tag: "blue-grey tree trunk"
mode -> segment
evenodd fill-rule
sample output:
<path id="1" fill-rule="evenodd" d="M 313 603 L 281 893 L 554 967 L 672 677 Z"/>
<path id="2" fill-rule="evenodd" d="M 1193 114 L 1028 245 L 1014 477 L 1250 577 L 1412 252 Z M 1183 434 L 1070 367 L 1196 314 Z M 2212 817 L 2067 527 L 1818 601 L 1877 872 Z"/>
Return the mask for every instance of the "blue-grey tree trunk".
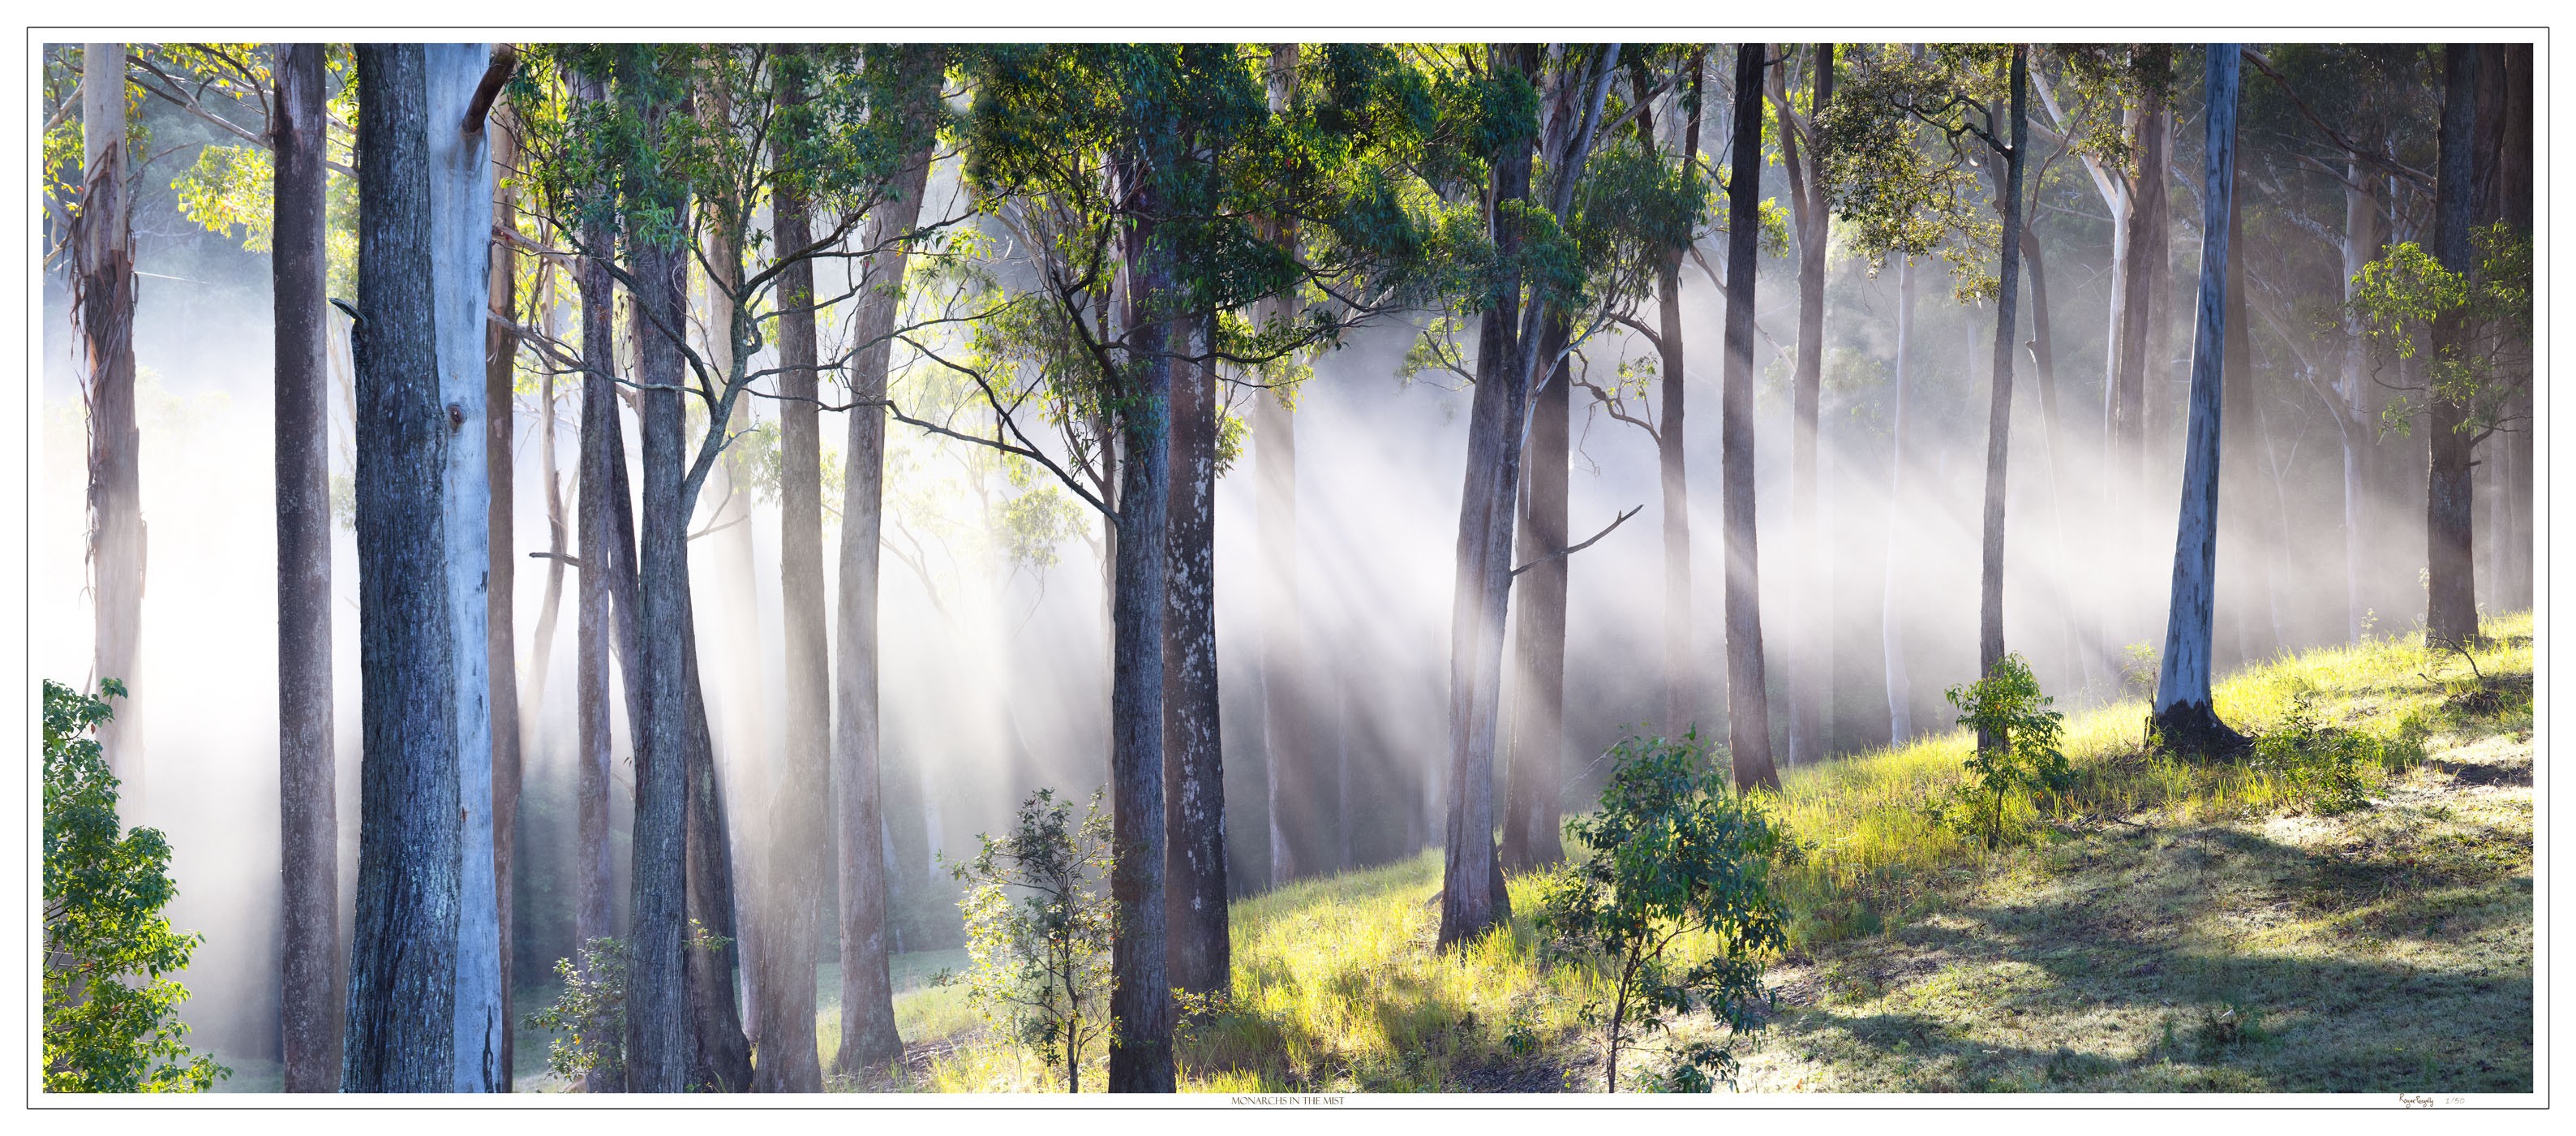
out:
<path id="1" fill-rule="evenodd" d="M 2231 748 L 2239 739 L 2218 721 L 2211 706 L 2211 651 L 2222 430 L 2223 362 L 2227 312 L 2225 294 L 2234 171 L 2239 52 L 2235 44 L 2213 44 L 2208 47 L 2203 241 L 2182 488 L 2167 627 L 2155 703 L 2154 723 L 2169 745 L 2181 751 L 2206 753 Z"/>

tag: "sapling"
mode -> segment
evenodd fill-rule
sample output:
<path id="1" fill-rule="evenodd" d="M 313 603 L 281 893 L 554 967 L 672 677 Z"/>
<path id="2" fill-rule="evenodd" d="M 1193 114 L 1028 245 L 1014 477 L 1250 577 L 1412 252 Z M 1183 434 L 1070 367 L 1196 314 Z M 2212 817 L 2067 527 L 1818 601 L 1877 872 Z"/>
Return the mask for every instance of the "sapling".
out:
<path id="1" fill-rule="evenodd" d="M 1726 1041 L 1762 1027 L 1753 1007 L 1762 996 L 1760 955 L 1783 945 L 1782 910 L 1768 879 L 1769 864 L 1784 842 L 1761 805 L 1730 790 L 1725 773 L 1693 730 L 1681 739 L 1626 737 L 1610 752 L 1614 765 L 1595 812 L 1567 820 L 1563 831 L 1589 853 L 1543 878 L 1538 923 L 1551 956 L 1588 968 L 1611 988 L 1604 1038 L 1608 1046 L 1607 1086 L 1617 1091 L 1621 1055 L 1649 1034 L 1668 1029 L 1679 1017 L 1703 1008 L 1726 1030 Z M 1662 1087 L 1704 1092 L 1719 1080 L 1732 1085 L 1737 1063 L 1725 1044 L 1703 1042 L 1667 1048 L 1672 1067 L 1659 1079 Z M 1696 961 L 1672 956 L 1673 944 L 1695 931 L 1716 948 Z"/>
<path id="2" fill-rule="evenodd" d="M 1967 763 L 1969 782 L 1929 811 L 1964 834 L 1981 835 L 1990 852 L 2000 845 L 2005 817 L 2012 802 L 2027 792 L 2064 793 L 2072 781 L 2072 772 L 2059 746 L 2063 715 L 2049 709 L 2054 700 L 2044 694 L 2024 659 L 2015 654 L 2002 657 L 1988 676 L 1969 685 L 1949 688 L 1944 697 L 1961 712 L 1955 722 L 1974 731 L 1982 741 Z"/>
<path id="3" fill-rule="evenodd" d="M 963 977 L 942 975 L 940 984 L 963 981 L 970 1001 L 1006 1036 L 1034 1050 L 1049 1067 L 1063 1066 L 1069 1092 L 1079 1093 L 1083 1052 L 1106 1035 L 1112 1023 L 1107 1004 L 1117 911 L 1106 887 L 1113 867 L 1111 818 L 1102 811 L 1103 793 L 1095 792 L 1079 825 L 1072 823 L 1070 802 L 1057 802 L 1051 789 L 1040 789 L 1021 804 L 1015 828 L 1000 837 L 979 833 L 979 852 L 952 873 L 968 887 L 960 906 L 965 919 L 970 967 Z"/>

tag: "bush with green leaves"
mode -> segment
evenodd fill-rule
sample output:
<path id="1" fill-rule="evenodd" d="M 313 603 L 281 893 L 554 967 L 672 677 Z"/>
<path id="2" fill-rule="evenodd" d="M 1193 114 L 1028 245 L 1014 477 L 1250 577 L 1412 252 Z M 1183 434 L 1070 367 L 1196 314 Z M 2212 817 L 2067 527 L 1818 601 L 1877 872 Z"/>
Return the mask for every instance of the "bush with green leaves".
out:
<path id="1" fill-rule="evenodd" d="M 173 1016 L 188 992 L 164 976 L 184 969 L 203 936 L 173 931 L 161 910 L 178 892 L 168 872 L 171 851 L 162 833 L 151 828 L 124 829 L 117 812 L 119 785 L 94 735 L 114 714 L 106 699 L 126 695 L 122 683 L 109 678 L 92 697 L 57 682 L 43 682 L 44 852 L 43 1085 L 45 1092 L 203 1092 L 231 1072 L 181 1043 L 188 1027 Z"/>
<path id="2" fill-rule="evenodd" d="M 2309 802 L 2319 814 L 2332 815 L 2367 807 L 2371 800 L 2372 779 L 2366 771 L 2378 769 L 2386 759 L 2383 744 L 2370 734 L 2325 727 L 2319 722 L 2310 697 L 2305 692 L 2293 697 L 2291 710 L 2279 727 L 2256 738 L 2252 760 L 2254 768 L 2277 779 L 2295 798 Z"/>
<path id="3" fill-rule="evenodd" d="M 586 1084 L 623 1082 L 624 1073 L 627 980 L 632 952 L 624 940 L 602 936 L 582 943 L 580 965 L 567 958 L 557 960 L 554 969 L 564 988 L 554 1004 L 527 1016 L 527 1028 L 561 1034 L 550 1043 L 547 1068 L 558 1077 Z"/>
<path id="4" fill-rule="evenodd" d="M 1783 909 L 1770 883 L 1769 868 L 1784 844 L 1780 830 L 1757 802 L 1730 791 L 1725 770 L 1693 731 L 1677 741 L 1628 736 L 1610 751 L 1613 766 L 1596 811 L 1567 820 L 1563 830 L 1582 851 L 1578 859 L 1541 879 L 1538 924 L 1548 957 L 1591 970 L 1610 991 L 1603 1037 L 1608 1046 L 1607 1087 L 1618 1090 L 1620 1055 L 1652 1034 L 1667 1030 L 1683 1016 L 1704 1008 L 1726 1031 L 1725 1040 L 1667 1046 L 1668 1069 L 1647 1080 L 1652 1088 L 1706 1092 L 1719 1082 L 1733 1085 L 1737 1064 L 1727 1044 L 1762 1025 L 1754 1006 L 1762 997 L 1760 956 L 1783 945 Z M 1674 953 L 1686 936 L 1711 952 L 1695 960 Z"/>
<path id="5" fill-rule="evenodd" d="M 1947 690 L 1944 697 L 1960 712 L 1955 721 L 1975 733 L 1981 742 L 1966 764 L 1969 781 L 1927 810 L 1939 821 L 1965 834 L 1981 837 L 1989 851 L 2000 846 L 2012 805 L 2028 794 L 2066 792 L 2074 777 L 2059 744 L 2063 715 L 2050 709 L 2053 699 L 2045 695 L 2025 660 L 2015 653 L 2000 659 L 1986 678 Z"/>
<path id="6" fill-rule="evenodd" d="M 1051 789 L 1040 789 L 1022 802 L 1014 828 L 1000 837 L 980 833 L 977 855 L 952 873 L 968 887 L 962 901 L 970 966 L 963 976 L 941 975 L 940 984 L 963 983 L 970 1001 L 1004 1036 L 1035 1051 L 1050 1068 L 1062 1067 L 1069 1092 L 1080 1092 L 1080 1073 L 1086 1051 L 1105 1038 L 1112 1021 L 1107 1006 L 1116 912 L 1107 887 L 1113 867 L 1111 818 L 1103 809 L 1103 794 L 1095 792 L 1080 823 L 1073 822 L 1070 802 L 1057 801 Z"/>

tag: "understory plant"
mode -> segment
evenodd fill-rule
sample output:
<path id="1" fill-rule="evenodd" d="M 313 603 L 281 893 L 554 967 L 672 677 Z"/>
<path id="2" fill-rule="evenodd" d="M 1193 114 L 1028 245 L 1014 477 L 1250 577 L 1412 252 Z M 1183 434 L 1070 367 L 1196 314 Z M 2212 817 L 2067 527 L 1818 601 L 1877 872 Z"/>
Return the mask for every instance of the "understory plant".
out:
<path id="1" fill-rule="evenodd" d="M 1707 1091 L 1720 1081 L 1732 1086 L 1738 1064 L 1728 1046 L 1739 1036 L 1762 1027 L 1754 1006 L 1762 998 L 1760 956 L 1784 944 L 1782 908 L 1769 880 L 1769 866 L 1782 846 L 1782 835 L 1760 804 L 1729 789 L 1726 773 L 1693 731 L 1679 740 L 1626 736 L 1610 753 L 1614 765 L 1596 811 L 1567 820 L 1563 831 L 1585 853 L 1541 880 L 1538 923 L 1549 957 L 1590 970 L 1609 989 L 1603 1033 L 1608 1050 L 1606 1087 L 1618 1090 L 1620 1056 L 1647 1036 L 1670 1028 L 1682 1016 L 1704 1008 L 1725 1032 L 1722 1039 L 1669 1046 L 1667 1068 L 1649 1083 L 1673 1091 Z M 1686 938 L 1712 948 L 1703 958 L 1676 957 L 1675 946 Z M 1598 1020 L 1604 1007 L 1594 1006 L 1586 1014 Z"/>
<path id="2" fill-rule="evenodd" d="M 2365 769 L 2377 769 L 2384 761 L 2383 743 L 2366 733 L 2322 727 L 2309 694 L 2303 692 L 2293 697 L 2291 709 L 2279 727 L 2256 738 L 2252 763 L 2257 770 L 2273 776 L 2286 787 L 2294 798 L 2306 801 L 2320 814 L 2333 815 L 2366 807 L 2371 801 L 2371 780 Z"/>
<path id="3" fill-rule="evenodd" d="M 43 1091 L 48 1092 L 205 1092 L 231 1071 L 182 1044 L 188 1029 L 174 1014 L 189 992 L 166 975 L 185 969 L 202 935 L 174 931 L 161 909 L 178 894 L 168 869 L 172 851 L 162 833 L 152 828 L 124 829 L 118 814 L 119 788 L 95 732 L 114 715 L 106 699 L 126 695 L 121 682 L 108 678 L 92 696 L 51 680 L 43 683 Z"/>
<path id="4" fill-rule="evenodd" d="M 2044 694 L 2024 658 L 2014 653 L 2001 658 L 1984 679 L 1945 691 L 1945 697 L 1960 712 L 1955 722 L 1977 734 L 1979 744 L 1965 765 L 1969 781 L 1929 808 L 1937 819 L 1966 835 L 1980 837 L 1989 851 L 1999 848 L 2011 804 L 2031 794 L 2066 792 L 2074 777 L 2060 746 L 2063 714 L 2050 709 L 2054 699 Z"/>
<path id="5" fill-rule="evenodd" d="M 1111 817 L 1103 810 L 1103 794 L 1095 792 L 1080 823 L 1073 822 L 1070 802 L 1058 801 L 1051 789 L 1039 789 L 1022 803 L 1013 829 L 999 837 L 979 833 L 979 853 L 953 873 L 968 889 L 961 902 L 970 966 L 964 976 L 942 975 L 938 984 L 964 983 L 969 1000 L 1003 1036 L 1034 1051 L 1051 1068 L 1062 1067 L 1069 1092 L 1079 1093 L 1084 1052 L 1106 1036 L 1112 1021 L 1107 1009 L 1116 914 L 1107 886 L 1113 867 Z"/>
<path id="6" fill-rule="evenodd" d="M 614 937 L 599 937 L 581 944 L 579 966 L 570 959 L 558 959 L 554 969 L 564 988 L 556 1003 L 527 1016 L 527 1027 L 559 1034 L 550 1044 L 548 1067 L 553 1074 L 595 1089 L 621 1082 L 624 1076 L 624 1049 L 627 977 L 631 954 L 628 944 Z"/>

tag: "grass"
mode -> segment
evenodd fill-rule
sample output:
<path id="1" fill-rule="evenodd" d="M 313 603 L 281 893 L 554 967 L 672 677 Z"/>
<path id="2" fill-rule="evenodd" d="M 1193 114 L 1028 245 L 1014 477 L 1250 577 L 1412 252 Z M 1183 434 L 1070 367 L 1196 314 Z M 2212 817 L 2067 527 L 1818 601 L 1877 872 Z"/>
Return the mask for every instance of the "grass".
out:
<path id="1" fill-rule="evenodd" d="M 1927 820 L 1923 808 L 1959 782 L 1971 741 L 1960 733 L 1789 773 L 1774 809 L 1801 846 L 1776 872 L 1790 916 L 1791 946 L 1771 963 L 1769 1029 L 1739 1050 L 1742 1088 L 1754 1091 L 2530 1091 L 2532 1079 L 2532 622 L 2527 614 L 2492 621 L 2472 659 L 2391 638 L 2275 659 L 2237 673 L 2214 692 L 2219 715 L 2247 734 L 2277 729 L 2303 702 L 2322 724 L 2378 741 L 2369 807 L 2329 815 L 2284 778 L 2239 763 L 2177 760 L 2148 749 L 2141 701 L 2070 716 L 2064 742 L 2078 781 L 2065 798 L 2019 809 L 2000 853 Z M 1601 993 L 1588 974 L 1541 959 L 1530 923 L 1535 880 L 1512 880 L 1515 920 L 1459 952 L 1435 952 L 1438 854 L 1294 885 L 1233 907 L 1234 994 L 1223 1008 L 1184 1024 L 1178 1050 L 1183 1092 L 1600 1091 L 1602 1052 L 1584 1011 Z M 898 956 L 896 1014 L 909 1051 L 905 1067 L 856 1087 L 953 1092 L 1061 1091 L 1034 1056 L 990 1038 L 957 989 L 928 983 L 964 952 Z M 821 1012 L 823 1052 L 837 1045 L 837 1005 Z M 1094 1092 L 1105 1083 L 1105 1057 L 1095 1051 L 1082 1080 Z M 1707 1035 L 1705 1018 L 1676 1028 L 1675 1042 Z M 1622 1070 L 1659 1066 L 1654 1041 Z"/>

